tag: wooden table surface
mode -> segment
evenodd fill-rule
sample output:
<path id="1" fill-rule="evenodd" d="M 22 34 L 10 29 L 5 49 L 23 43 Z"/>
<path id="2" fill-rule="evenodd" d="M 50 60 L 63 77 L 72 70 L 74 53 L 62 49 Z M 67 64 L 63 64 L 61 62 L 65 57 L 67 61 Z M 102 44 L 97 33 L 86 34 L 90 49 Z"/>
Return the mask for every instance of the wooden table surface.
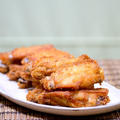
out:
<path id="1" fill-rule="evenodd" d="M 54 115 L 45 113 L 38 112 L 22 107 L 8 100 L 1 96 L 0 97 L 0 120 L 120 120 L 120 108 L 119 110 L 104 114 L 97 115 L 91 116 L 79 116 L 75 117 L 67 116 Z M 120 88 L 120 60 L 99 60 L 100 65 L 103 67 L 105 74 L 105 81 L 106 81 L 115 86 L 118 88 Z M 120 97 L 119 95 L 118 97 Z"/>

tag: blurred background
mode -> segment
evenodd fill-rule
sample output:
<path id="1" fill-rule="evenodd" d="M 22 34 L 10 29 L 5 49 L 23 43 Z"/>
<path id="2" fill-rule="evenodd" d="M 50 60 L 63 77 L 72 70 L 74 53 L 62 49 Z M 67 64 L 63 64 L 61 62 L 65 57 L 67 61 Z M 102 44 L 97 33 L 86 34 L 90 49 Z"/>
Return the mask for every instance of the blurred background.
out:
<path id="1" fill-rule="evenodd" d="M 58 48 L 62 50 L 68 51 L 76 56 L 83 54 L 87 54 L 97 59 L 119 59 L 120 57 L 119 50 L 120 52 L 120 0 L 0 0 L 0 50 L 1 52 L 10 50 L 17 47 L 41 44 L 54 44 Z"/>

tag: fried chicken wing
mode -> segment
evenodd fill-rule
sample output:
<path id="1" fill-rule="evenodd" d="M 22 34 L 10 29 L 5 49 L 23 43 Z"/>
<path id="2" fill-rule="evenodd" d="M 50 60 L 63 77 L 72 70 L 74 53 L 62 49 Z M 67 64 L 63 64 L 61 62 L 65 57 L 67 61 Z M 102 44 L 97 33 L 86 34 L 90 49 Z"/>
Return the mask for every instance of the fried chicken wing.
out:
<path id="1" fill-rule="evenodd" d="M 31 76 L 32 69 L 36 68 L 34 69 L 37 71 L 36 69 L 37 65 L 39 68 L 39 63 L 40 65 L 43 64 L 43 68 L 41 69 L 45 69 L 45 73 L 44 70 L 41 77 L 43 77 L 47 74 L 53 71 L 52 69 L 54 69 L 54 65 L 53 65 L 56 60 L 57 62 L 59 58 L 60 59 L 65 59 L 63 58 L 70 59 L 74 57 L 70 54 L 66 52 L 61 51 L 56 49 L 50 49 L 52 50 L 48 50 L 42 51 L 37 54 L 35 54 L 31 56 L 29 56 L 22 60 L 22 64 L 25 66 L 24 73 L 22 76 L 22 78 L 23 78 L 27 80 L 31 80 L 31 78 L 33 78 L 34 74 L 33 72 L 33 76 Z M 47 65 L 45 67 L 45 64 L 49 64 L 48 65 L 48 67 L 50 63 L 52 67 L 53 66 L 53 67 L 50 71 L 50 68 L 47 72 L 46 70 L 47 68 L 48 70 Z M 36 72 L 34 70 L 32 71 Z M 39 73 L 41 72 L 39 71 L 38 71 Z"/>
<path id="2" fill-rule="evenodd" d="M 28 81 L 21 78 L 18 79 L 18 84 L 19 88 L 23 89 L 26 88 L 32 88 L 30 87 L 35 88 L 41 88 L 42 89 L 43 88 L 41 83 L 38 81 Z"/>
<path id="3" fill-rule="evenodd" d="M 9 65 L 9 72 L 7 73 L 7 77 L 8 76 L 10 80 L 16 80 L 17 82 L 18 78 L 20 78 L 21 74 L 22 73 L 24 68 L 23 67 L 25 66 L 20 65 L 13 64 Z"/>
<path id="4" fill-rule="evenodd" d="M 13 80 L 17 81 L 19 88 L 28 88 L 33 89 L 32 90 L 28 92 L 27 97 L 26 95 L 27 100 L 35 102 L 41 104 L 58 105 L 62 106 L 75 107 L 87 107 L 107 104 L 110 101 L 108 95 L 108 90 L 104 88 L 94 88 L 94 84 L 97 83 L 101 83 L 104 79 L 104 75 L 103 71 L 100 67 L 97 62 L 86 55 L 82 55 L 82 56 L 76 58 L 70 54 L 66 52 L 57 49 L 52 45 L 41 45 L 37 46 L 34 46 L 17 48 L 10 52 L 2 53 L 0 53 L 0 72 L 5 73 L 7 73 L 7 76 L 11 79 L 9 80 Z"/>
<path id="5" fill-rule="evenodd" d="M 48 45 L 50 44 L 46 45 L 41 45 L 37 46 L 23 47 L 14 49 L 11 53 L 12 59 L 15 60 L 21 60 L 27 56 L 32 55 L 36 53 L 38 53 L 43 50 L 48 50 L 54 48 L 53 45 Z"/>
<path id="6" fill-rule="evenodd" d="M 86 55 L 82 56 L 82 61 L 80 57 L 79 57 L 77 61 L 73 62 L 73 63 L 68 65 L 64 65 L 60 67 L 56 70 L 57 71 L 51 74 L 51 75 L 46 77 L 41 80 L 41 82 L 46 90 L 50 90 L 63 89 L 71 89 L 75 90 L 82 89 L 91 89 L 95 83 L 101 83 L 104 79 L 104 75 L 103 71 L 95 61 L 86 56 L 88 58 L 85 60 L 83 59 L 85 56 Z M 40 72 L 39 74 L 41 74 Z"/>
<path id="7" fill-rule="evenodd" d="M 8 66 L 2 63 L 1 59 L 0 61 L 0 72 L 3 73 L 7 73 L 8 71 Z"/>
<path id="8" fill-rule="evenodd" d="M 14 80 L 18 82 L 19 89 L 20 88 L 27 88 L 37 86 L 39 85 L 39 80 L 38 82 L 34 82 L 33 80 L 33 82 L 26 80 L 20 77 L 24 75 L 24 65 L 20 65 L 12 64 L 10 66 L 9 64 L 9 69 L 10 69 L 8 73 L 7 72 L 7 76 L 8 76 L 10 80 Z"/>
<path id="9" fill-rule="evenodd" d="M 27 95 L 27 100 L 35 102 L 42 104 L 58 105 L 62 106 L 75 107 L 86 107 L 102 105 L 107 104 L 109 102 L 108 91 L 108 90 L 104 88 L 99 88 L 101 89 L 87 90 L 70 91 L 58 91 L 48 92 L 41 89 L 35 89 L 31 91 L 30 90 L 28 94 Z"/>
<path id="10" fill-rule="evenodd" d="M 41 51 L 45 50 L 56 49 L 52 46 L 54 45 L 38 45 L 40 46 L 35 46 L 27 47 L 17 48 L 10 52 L 0 53 L 0 72 L 4 73 L 8 72 L 9 68 L 8 70 L 8 65 L 13 64 L 19 64 L 17 65 L 21 64 L 21 60 L 25 57 L 29 56 L 30 55 L 36 54 Z"/>
<path id="11" fill-rule="evenodd" d="M 62 57 L 55 56 L 52 56 L 48 57 L 43 57 L 39 58 L 39 60 L 35 62 L 35 63 L 32 68 L 31 73 L 31 74 L 33 78 L 33 80 L 39 80 L 45 77 L 46 76 L 50 76 L 51 74 L 52 73 L 56 71 L 59 67 L 66 64 L 67 65 L 72 63 L 74 63 L 72 62 L 76 60 L 74 58 Z"/>
<path id="12" fill-rule="evenodd" d="M 56 72 L 56 70 L 62 66 L 64 67 L 77 62 L 81 63 L 86 62 L 95 62 L 95 61 L 91 59 L 86 55 L 83 55 L 78 58 L 74 58 L 72 55 L 72 57 L 68 57 L 64 56 L 64 57 L 59 56 L 61 57 L 57 56 L 48 56 L 42 57 L 35 61 L 35 62 L 32 67 L 31 74 L 34 80 L 39 80 L 44 77 L 47 76 L 51 75 L 51 73 Z M 31 69 L 30 65 L 29 66 Z"/>
<path id="13" fill-rule="evenodd" d="M 4 52 L 6 53 L 0 53 L 0 72 L 4 73 L 8 72 L 8 65 L 11 64 L 12 61 L 10 57 L 10 53 L 8 52 Z"/>
<path id="14" fill-rule="evenodd" d="M 37 52 L 34 54 L 28 56 L 23 59 L 21 63 L 23 64 L 27 64 L 31 62 L 37 61 L 38 60 L 42 57 L 60 57 L 58 58 L 63 57 L 68 57 L 69 58 L 74 57 L 72 55 L 66 52 L 58 50 L 55 48 L 51 48 L 47 49 L 42 49 L 41 51 Z"/>
<path id="15" fill-rule="evenodd" d="M 32 82 L 30 81 L 25 80 L 21 78 L 19 78 L 17 83 L 18 83 L 19 88 L 23 89 L 32 87 Z"/>

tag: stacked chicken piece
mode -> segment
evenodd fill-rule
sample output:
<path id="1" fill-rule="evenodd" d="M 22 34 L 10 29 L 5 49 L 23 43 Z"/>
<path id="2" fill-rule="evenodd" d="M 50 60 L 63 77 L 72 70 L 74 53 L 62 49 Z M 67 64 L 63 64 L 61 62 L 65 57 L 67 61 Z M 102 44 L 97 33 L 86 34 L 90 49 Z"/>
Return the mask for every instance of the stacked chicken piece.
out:
<path id="1" fill-rule="evenodd" d="M 104 79 L 104 74 L 102 69 L 101 69 L 96 61 L 90 58 L 86 55 L 82 55 L 76 58 L 70 54 L 69 53 L 58 50 L 52 45 L 39 45 L 41 46 L 36 46 L 17 48 L 10 52 L 6 53 L 1 53 L 0 56 L 1 63 L 0 66 L 0 72 L 4 73 L 8 73 L 7 74 L 11 81 L 12 80 L 16 80 L 18 82 L 18 86 L 21 88 L 27 88 L 32 87 L 33 89 L 27 93 L 27 100 L 35 102 L 42 104 L 58 105 L 62 106 L 77 107 L 84 107 L 102 105 L 106 104 L 109 102 L 108 91 L 106 88 L 94 88 L 94 84 L 98 83 L 102 83 Z"/>

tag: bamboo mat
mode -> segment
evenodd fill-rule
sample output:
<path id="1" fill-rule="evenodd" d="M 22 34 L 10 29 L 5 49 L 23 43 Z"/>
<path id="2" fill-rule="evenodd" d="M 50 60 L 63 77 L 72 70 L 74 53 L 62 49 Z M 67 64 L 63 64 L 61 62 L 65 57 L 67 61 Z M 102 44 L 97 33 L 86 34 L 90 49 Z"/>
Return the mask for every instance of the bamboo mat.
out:
<path id="1" fill-rule="evenodd" d="M 60 116 L 44 113 L 38 112 L 25 108 L 13 103 L 1 96 L 0 97 L 0 120 L 81 120 L 79 119 L 84 120 L 120 120 L 120 110 L 119 110 L 112 112 L 104 114 L 92 116 L 73 117 L 69 116 Z M 99 64 L 101 65 L 104 70 L 105 74 L 105 81 L 107 81 L 111 84 L 117 87 L 118 88 L 120 88 L 120 60 L 99 60 Z"/>

